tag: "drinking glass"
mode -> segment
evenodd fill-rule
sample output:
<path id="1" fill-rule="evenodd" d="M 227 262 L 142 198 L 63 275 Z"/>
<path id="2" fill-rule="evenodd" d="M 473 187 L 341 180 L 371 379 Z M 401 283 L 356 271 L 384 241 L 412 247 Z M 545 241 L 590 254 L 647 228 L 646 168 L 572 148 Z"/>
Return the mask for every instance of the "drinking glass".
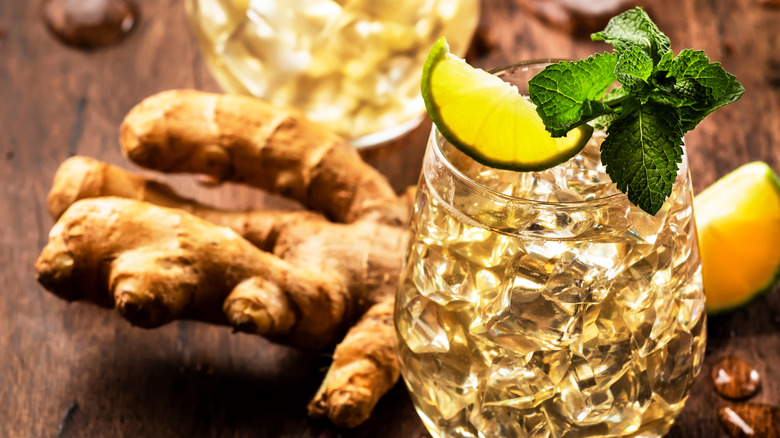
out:
<path id="1" fill-rule="evenodd" d="M 425 110 L 419 91 L 422 70 L 429 48 L 442 36 L 446 36 L 452 52 L 463 55 L 478 23 L 480 0 L 186 0 L 189 18 L 209 67 L 222 88 L 229 92 L 254 95 L 278 105 L 290 105 L 302 110 L 310 119 L 320 123 L 350 140 L 354 147 L 371 146 L 390 140 L 417 126 Z"/>
<path id="2" fill-rule="evenodd" d="M 666 433 L 681 410 L 691 384 L 701 368 L 705 344 L 705 307 L 688 169 L 683 161 L 671 195 L 654 217 L 632 205 L 608 178 L 598 150 L 605 134 L 598 130 L 580 154 L 567 162 L 540 172 L 509 172 L 481 165 L 454 148 L 433 128 L 427 149 L 411 224 L 411 236 L 396 303 L 395 317 L 402 373 L 415 407 L 434 437 L 659 437 Z M 526 94 L 528 80 L 546 65 L 550 61 L 519 63 L 496 73 Z"/>

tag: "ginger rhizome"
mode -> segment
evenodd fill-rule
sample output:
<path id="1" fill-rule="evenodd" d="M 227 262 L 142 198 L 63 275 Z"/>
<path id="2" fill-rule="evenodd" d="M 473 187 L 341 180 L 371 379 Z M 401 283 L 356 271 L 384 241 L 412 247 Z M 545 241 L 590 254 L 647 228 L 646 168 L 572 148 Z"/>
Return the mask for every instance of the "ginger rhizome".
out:
<path id="1" fill-rule="evenodd" d="M 177 90 L 158 94 L 141 102 L 128 113 L 120 129 L 120 141 L 124 154 L 132 161 L 145 168 L 171 173 L 185 172 L 206 175 L 218 182 L 230 181 L 245 184 L 294 199 L 312 210 L 321 212 L 334 221 L 351 223 L 373 214 L 379 221 L 400 225 L 407 221 L 406 210 L 384 177 L 360 159 L 356 151 L 337 135 L 306 119 L 297 111 L 271 106 L 253 98 Z"/>
<path id="2" fill-rule="evenodd" d="M 57 221 L 36 264 L 39 282 L 47 289 L 67 300 L 82 299 L 116 309 L 134 325 L 155 327 L 180 317 L 225 324 L 296 347 L 320 349 L 336 344 L 331 366 L 308 408 L 311 415 L 328 417 L 339 426 L 352 427 L 364 422 L 381 396 L 395 384 L 399 375 L 392 318 L 394 293 L 402 261 L 408 203 L 342 139 L 312 123 L 293 110 L 276 108 L 253 98 L 173 90 L 150 97 L 131 110 L 121 128 L 121 145 L 126 156 L 141 166 L 161 171 L 204 174 L 213 180 L 244 183 L 297 200 L 311 211 L 223 211 L 181 197 L 166 185 L 89 158 L 72 156 L 59 167 L 48 200 L 50 213 Z"/>

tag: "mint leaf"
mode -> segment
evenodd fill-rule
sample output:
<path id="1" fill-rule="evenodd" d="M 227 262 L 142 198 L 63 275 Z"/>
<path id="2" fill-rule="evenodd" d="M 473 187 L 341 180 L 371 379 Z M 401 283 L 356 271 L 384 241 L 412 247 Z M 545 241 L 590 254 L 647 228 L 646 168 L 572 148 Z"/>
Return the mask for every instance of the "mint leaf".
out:
<path id="1" fill-rule="evenodd" d="M 620 115 L 619 113 L 613 113 L 600 116 L 592 120 L 590 123 L 596 130 L 606 130 L 610 126 L 612 122 L 616 120 Z"/>
<path id="2" fill-rule="evenodd" d="M 711 63 L 708 57 L 701 51 L 696 51 L 689 49 L 685 49 L 678 54 L 669 64 L 668 71 L 668 75 L 675 77 L 678 81 L 682 79 L 694 79 L 702 85 L 717 92 L 725 90 L 735 80 L 735 76 L 728 73 L 720 66 L 720 63 Z"/>
<path id="3" fill-rule="evenodd" d="M 654 64 L 658 63 L 664 55 L 671 51 L 671 43 L 667 36 L 660 31 L 642 8 L 638 7 L 612 18 L 603 31 L 593 34 L 590 38 L 595 41 L 601 40 L 613 45 L 615 52 L 619 54 L 625 53 L 634 47 L 639 48 L 649 55 Z"/>
<path id="4" fill-rule="evenodd" d="M 562 137 L 572 128 L 599 116 L 613 112 L 610 108 L 599 100 L 616 79 L 614 71 L 618 56 L 611 54 L 598 54 L 584 60 L 551 64 L 529 81 L 529 94 L 549 132 L 555 137 Z"/>
<path id="5" fill-rule="evenodd" d="M 674 58 L 673 52 L 670 50 L 664 54 L 658 62 L 655 69 L 657 73 L 662 73 L 666 74 L 671 66 L 671 64 Z"/>
<path id="6" fill-rule="evenodd" d="M 619 57 L 614 70 L 618 80 L 629 93 L 636 95 L 647 96 L 652 88 L 647 82 L 654 70 L 653 60 L 645 51 L 638 47 L 630 47 L 623 53 Z"/>
<path id="7" fill-rule="evenodd" d="M 720 108 L 736 101 L 744 94 L 745 90 L 741 83 L 735 80 L 728 88 L 725 93 L 716 98 L 714 102 L 707 108 L 698 108 L 695 106 L 684 106 L 680 107 L 681 120 L 683 132 L 688 132 L 695 128 L 707 115 Z"/>
<path id="8" fill-rule="evenodd" d="M 617 87 L 609 90 L 601 101 L 615 110 L 620 108 L 614 106 L 621 104 L 619 103 L 630 95 L 627 89 L 622 87 Z"/>
<path id="9" fill-rule="evenodd" d="M 645 211 L 653 215 L 658 212 L 671 192 L 682 156 L 682 134 L 678 109 L 650 101 L 644 104 L 632 98 L 623 102 L 623 114 L 611 123 L 607 131 L 607 136 L 601 146 L 602 160 L 605 164 L 607 173 L 621 191 L 626 192 L 630 201 Z"/>
<path id="10" fill-rule="evenodd" d="M 737 81 L 735 76 L 725 71 L 719 63 L 711 63 L 703 51 L 695 51 L 687 49 L 680 52 L 677 57 L 668 63 L 667 70 L 667 77 L 674 78 L 675 82 L 668 94 L 677 101 L 681 113 L 683 132 L 690 131 L 709 114 L 718 109 L 739 99 L 744 92 L 744 87 Z"/>
<path id="11" fill-rule="evenodd" d="M 607 136 L 601 147 L 602 159 L 610 176 L 621 191 L 627 192 L 629 200 L 647 212 L 654 214 L 661 208 L 675 181 L 682 153 L 682 136 L 713 111 L 740 98 L 745 90 L 735 77 L 723 69 L 719 63 L 712 63 L 702 51 L 684 50 L 674 57 L 669 40 L 655 25 L 641 7 L 637 7 L 612 18 L 604 30 L 592 35 L 592 40 L 602 40 L 614 46 L 614 54 L 597 55 L 582 61 L 559 63 L 548 67 L 529 81 L 529 93 L 547 129 L 555 136 L 561 136 L 577 125 L 590 122 L 600 129 L 607 128 Z M 618 80 L 620 87 L 609 89 Z"/>

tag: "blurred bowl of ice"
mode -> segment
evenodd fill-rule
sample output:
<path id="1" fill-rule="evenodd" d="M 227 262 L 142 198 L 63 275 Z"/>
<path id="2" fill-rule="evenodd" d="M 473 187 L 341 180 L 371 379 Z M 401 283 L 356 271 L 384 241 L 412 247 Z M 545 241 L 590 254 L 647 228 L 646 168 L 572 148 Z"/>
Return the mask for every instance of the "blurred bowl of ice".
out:
<path id="1" fill-rule="evenodd" d="M 480 0 L 186 0 L 188 16 L 210 70 L 225 92 L 253 95 L 277 105 L 296 107 L 310 118 L 346 138 L 356 147 L 372 146 L 394 139 L 417 126 L 425 112 L 419 88 L 423 65 L 428 52 L 438 38 L 446 36 L 453 54 L 464 55 L 478 22 Z"/>

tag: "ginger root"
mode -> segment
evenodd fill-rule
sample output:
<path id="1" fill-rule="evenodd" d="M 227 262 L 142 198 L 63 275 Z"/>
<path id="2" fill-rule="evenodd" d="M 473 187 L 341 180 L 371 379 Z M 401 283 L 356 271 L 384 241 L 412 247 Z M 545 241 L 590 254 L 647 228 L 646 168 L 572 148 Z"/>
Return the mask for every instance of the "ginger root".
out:
<path id="1" fill-rule="evenodd" d="M 203 173 L 216 180 L 245 183 L 295 199 L 314 211 L 221 211 L 177 195 L 170 187 L 105 163 L 83 157 L 71 157 L 59 167 L 48 199 L 50 212 L 57 221 L 36 264 L 40 284 L 65 300 L 82 299 L 116 309 L 133 324 L 153 328 L 180 317 L 232 325 L 237 330 L 260 334 L 275 341 L 302 348 L 321 349 L 336 343 L 331 366 L 308 408 L 312 416 L 327 416 L 339 427 L 354 427 L 366 420 L 379 399 L 399 378 L 392 317 L 394 296 L 406 235 L 407 199 L 397 196 L 384 178 L 366 163 L 342 140 L 291 110 L 274 108 L 254 98 L 172 90 L 148 98 L 130 111 L 121 128 L 121 143 L 126 156 L 146 167 L 168 172 Z"/>
<path id="2" fill-rule="evenodd" d="M 131 161 L 148 169 L 171 173 L 195 173 L 209 176 L 216 182 L 230 181 L 248 185 L 291 198 L 337 222 L 352 223 L 371 214 L 379 221 L 401 226 L 408 220 L 407 211 L 383 176 L 360 159 L 356 151 L 337 135 L 310 121 L 293 109 L 275 107 L 251 97 L 206 93 L 189 90 L 175 90 L 160 93 L 141 102 L 128 113 L 120 129 L 120 141 L 123 152 Z"/>

